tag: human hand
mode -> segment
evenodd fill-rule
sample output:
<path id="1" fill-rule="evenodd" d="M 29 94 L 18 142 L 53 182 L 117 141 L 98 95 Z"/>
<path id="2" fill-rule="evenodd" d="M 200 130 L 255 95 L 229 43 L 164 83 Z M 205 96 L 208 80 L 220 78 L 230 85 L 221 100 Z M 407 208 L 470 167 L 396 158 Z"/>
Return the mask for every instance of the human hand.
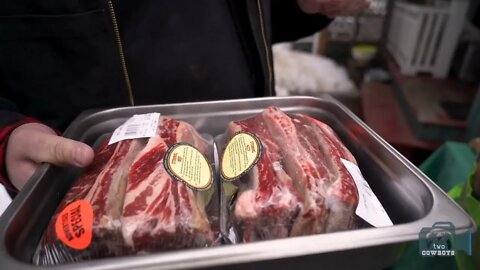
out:
<path id="1" fill-rule="evenodd" d="M 45 162 L 60 166 L 72 165 L 79 167 L 84 167 L 88 165 L 92 162 L 94 155 L 93 150 L 86 144 L 59 136 L 50 128 L 42 124 L 34 123 L 30 123 L 19 126 L 11 133 L 7 143 L 6 156 L 6 167 L 8 176 L 13 185 L 20 190 L 32 175 L 41 162 Z"/>
<path id="2" fill-rule="evenodd" d="M 306 13 L 311 14 L 320 13 L 329 17 L 344 16 L 351 15 L 358 12 L 363 10 L 369 7 L 371 3 L 371 0 L 297 0 L 297 2 L 302 11 Z"/>

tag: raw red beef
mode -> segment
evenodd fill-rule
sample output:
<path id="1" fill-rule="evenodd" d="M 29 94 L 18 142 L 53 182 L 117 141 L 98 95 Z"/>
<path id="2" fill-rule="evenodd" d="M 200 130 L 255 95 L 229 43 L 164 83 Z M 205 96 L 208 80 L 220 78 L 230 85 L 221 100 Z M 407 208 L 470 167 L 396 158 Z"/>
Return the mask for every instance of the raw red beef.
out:
<path id="1" fill-rule="evenodd" d="M 320 121 L 304 115 L 293 115 L 292 118 L 275 107 L 269 107 L 260 114 L 252 118 L 241 121 L 232 122 L 229 127 L 228 133 L 240 130 L 245 130 L 256 134 L 265 146 L 264 155 L 256 167 L 250 172 L 246 187 L 240 188 L 235 207 L 235 217 L 243 221 L 246 226 L 243 237 L 244 241 L 252 241 L 258 238 L 266 239 L 326 232 L 342 230 L 352 228 L 355 208 L 358 203 L 358 194 L 352 178 L 340 160 L 342 158 L 356 163 L 353 156 L 340 141 L 331 128 Z M 260 225 L 270 232 L 267 237 L 258 233 Z M 269 217 L 270 209 L 277 211 L 275 220 L 264 217 Z M 279 224 L 284 226 L 276 231 L 271 229 Z"/>
<path id="2" fill-rule="evenodd" d="M 128 168 L 138 153 L 144 145 L 141 140 L 129 140 L 119 142 L 116 151 L 97 178 L 89 192 L 84 198 L 91 203 L 94 213 L 94 218 L 93 229 L 96 236 L 102 238 L 104 233 L 109 234 L 120 229 L 121 225 L 119 221 L 121 215 L 124 196 L 127 183 Z M 116 243 L 117 245 L 119 239 L 110 239 Z"/>
<path id="3" fill-rule="evenodd" d="M 96 152 L 94 160 L 83 175 L 77 180 L 61 202 L 47 229 L 41 242 L 39 252 L 36 257 L 37 263 L 42 264 L 52 264 L 64 261 L 75 261 L 88 258 L 116 255 L 122 253 L 122 242 L 117 241 L 121 238 L 120 224 L 119 220 L 121 213 L 123 202 L 123 198 L 127 182 L 127 174 L 129 166 L 133 159 L 141 148 L 143 143 L 139 140 L 130 140 L 124 141 L 111 145 L 107 145 L 107 139 L 99 148 Z M 55 230 L 55 223 L 59 214 L 68 204 L 81 199 L 85 199 L 91 203 L 93 209 L 94 217 L 92 231 L 93 237 L 91 246 L 87 249 L 82 251 L 72 250 L 64 245 L 57 237 Z M 72 252 L 61 252 L 68 249 Z"/>
<path id="4" fill-rule="evenodd" d="M 160 117 L 157 135 L 149 139 L 124 140 L 107 146 L 108 139 L 97 149 L 94 161 L 73 185 L 58 207 L 42 239 L 34 260 L 37 264 L 46 265 L 83 260 L 87 259 L 178 248 L 206 246 L 213 242 L 213 235 L 205 209 L 204 202 L 198 198 L 196 193 L 181 183 L 171 178 L 166 172 L 162 162 L 167 148 L 178 142 L 190 143 L 203 153 L 207 152 L 208 144 L 196 131 L 193 127 L 185 122 L 177 121 L 167 117 Z M 75 250 L 63 244 L 56 235 L 55 224 L 59 214 L 67 205 L 78 200 L 87 200 L 92 205 L 93 211 L 92 241 L 88 248 L 81 250 Z"/>
<path id="5" fill-rule="evenodd" d="M 228 128 L 228 133 L 229 137 L 233 137 L 236 132 L 245 131 L 256 134 L 261 140 L 263 145 L 263 153 L 261 159 L 253 169 L 242 179 L 240 187 L 240 192 L 235 206 L 234 213 L 236 221 L 240 224 L 243 229 L 243 240 L 247 242 L 264 239 L 284 238 L 288 236 L 292 221 L 296 216 L 300 209 L 301 205 L 301 198 L 293 186 L 292 180 L 282 168 L 282 158 L 280 154 L 280 146 L 271 140 L 271 135 L 264 122 L 261 115 L 246 120 L 231 122 Z"/>
<path id="6" fill-rule="evenodd" d="M 181 183 L 172 179 L 163 166 L 163 157 L 168 148 L 177 142 L 189 143 L 205 154 L 208 145 L 190 124 L 161 116 L 159 125 L 158 134 L 150 139 L 147 145 L 138 156 L 130 168 L 122 218 L 122 232 L 126 244 L 135 251 L 167 250 L 176 248 L 209 246 L 213 241 L 213 234 L 205 211 L 205 207 L 197 197 L 193 191 Z"/>
<path id="7" fill-rule="evenodd" d="M 306 141 L 310 142 L 309 149 L 314 149 L 317 151 L 310 151 L 319 163 L 323 161 L 328 172 L 326 176 L 328 186 L 326 194 L 326 198 L 328 214 L 328 218 L 325 229 L 326 232 L 338 231 L 352 228 L 355 209 L 358 204 L 358 195 L 356 187 L 352 177 L 340 159 L 346 159 L 356 164 L 356 160 L 347 148 L 343 145 L 330 127 L 324 123 L 313 118 L 303 115 L 295 115 L 293 118 L 301 137 Z"/>
<path id="8" fill-rule="evenodd" d="M 284 167 L 288 174 L 294 179 L 297 188 L 304 198 L 304 202 L 302 210 L 294 223 L 291 234 L 296 235 L 318 233 L 323 231 L 327 218 L 327 210 L 325 204 L 327 181 L 325 176 L 329 170 L 323 160 L 314 159 L 313 157 L 320 150 L 308 145 L 310 143 L 308 139 L 300 135 L 298 130 L 290 117 L 276 108 L 271 107 L 263 112 L 263 116 L 266 121 L 267 125 L 273 134 L 272 139 L 276 142 L 289 147 L 281 147 L 282 156 L 285 158 Z"/>

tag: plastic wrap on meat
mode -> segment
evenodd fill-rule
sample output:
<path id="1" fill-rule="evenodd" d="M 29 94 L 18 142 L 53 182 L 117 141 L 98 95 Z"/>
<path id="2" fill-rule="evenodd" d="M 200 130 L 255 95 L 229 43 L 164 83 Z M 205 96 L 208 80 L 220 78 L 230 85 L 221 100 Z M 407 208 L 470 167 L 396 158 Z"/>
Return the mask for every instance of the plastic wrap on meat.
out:
<path id="1" fill-rule="evenodd" d="M 124 141 L 111 145 L 107 145 L 107 139 L 97 151 L 94 160 L 85 173 L 77 180 L 61 202 L 43 237 L 37 258 L 37 262 L 44 265 L 60 263 L 66 261 L 77 261 L 85 259 L 122 254 L 121 229 L 120 219 L 127 180 L 128 167 L 142 146 L 142 142 L 137 140 Z M 61 210 L 70 203 L 83 199 L 89 201 L 93 208 L 94 216 L 92 230 L 93 237 L 91 246 L 84 250 L 73 250 L 67 247 L 57 238 L 55 230 L 55 223 Z"/>
<path id="2" fill-rule="evenodd" d="M 192 190 L 181 183 L 172 179 L 162 164 L 164 155 L 168 148 L 177 142 L 189 143 L 204 153 L 207 148 L 207 144 L 201 136 L 188 124 L 161 116 L 158 134 L 149 140 L 147 145 L 138 156 L 130 168 L 122 218 L 122 233 L 126 244 L 132 249 L 137 251 L 166 250 L 180 248 L 210 246 L 214 240 L 213 234 L 205 211 L 205 207 Z"/>
<path id="3" fill-rule="evenodd" d="M 355 159 L 348 149 L 342 144 L 332 129 L 324 123 L 313 118 L 303 115 L 294 115 L 293 118 L 302 138 L 311 138 L 305 141 L 313 142 L 308 146 L 318 151 L 316 156 L 318 162 L 323 162 L 328 170 L 327 179 L 328 186 L 326 190 L 326 205 L 328 212 L 328 217 L 325 231 L 330 232 L 350 229 L 354 227 L 354 213 L 358 203 L 358 196 L 356 187 L 352 177 L 341 161 L 341 158 L 345 159 L 357 164 Z"/>
<path id="4" fill-rule="evenodd" d="M 240 182 L 240 189 L 234 211 L 235 220 L 240 223 L 242 229 L 243 241 L 248 242 L 264 239 L 272 239 L 288 237 L 291 226 L 291 222 L 299 212 L 301 204 L 301 198 L 293 186 L 292 180 L 282 168 L 282 158 L 280 154 L 280 146 L 271 140 L 271 135 L 260 115 L 246 120 L 231 122 L 228 128 L 228 133 L 229 137 L 233 137 L 236 132 L 245 131 L 256 134 L 261 140 L 263 144 L 263 153 L 261 158 L 257 164 Z"/>
<path id="5" fill-rule="evenodd" d="M 326 196 L 328 168 L 324 158 L 317 156 L 323 152 L 309 144 L 315 143 L 304 136 L 289 116 L 285 114 L 276 108 L 270 107 L 262 113 L 263 116 L 272 134 L 272 139 L 277 143 L 289 146 L 281 148 L 282 155 L 285 160 L 284 165 L 287 172 L 294 180 L 297 188 L 304 199 L 303 207 L 293 226 L 291 234 L 296 235 L 319 233 L 323 231 L 327 220 L 327 212 L 325 200 Z"/>
<path id="6" fill-rule="evenodd" d="M 331 128 L 320 121 L 304 115 L 295 115 L 291 118 L 277 108 L 271 107 L 263 112 L 264 117 L 272 132 L 274 141 L 288 145 L 289 147 L 282 148 L 282 154 L 287 161 L 285 167 L 297 184 L 296 186 L 304 197 L 304 204 L 303 211 L 299 214 L 292 229 L 291 235 L 301 235 L 342 230 L 352 228 L 355 208 L 358 203 L 358 194 L 352 177 L 342 163 L 340 157 L 356 163 L 354 157 L 339 140 Z"/>
<path id="7" fill-rule="evenodd" d="M 263 157 L 253 169 L 240 181 L 234 206 L 234 214 L 236 219 L 241 221 L 244 242 L 293 236 L 313 234 L 343 230 L 354 228 L 355 209 L 358 204 L 358 193 L 352 177 L 342 163 L 341 158 L 356 163 L 355 159 L 330 127 L 319 120 L 300 114 L 287 115 L 275 107 L 269 107 L 257 116 L 245 120 L 231 122 L 228 129 L 229 138 L 237 131 L 246 131 L 256 134 L 264 145 Z"/>
<path id="8" fill-rule="evenodd" d="M 34 258 L 34 263 L 41 265 L 48 265 L 79 261 L 90 259 L 143 253 L 184 248 L 209 246 L 215 241 L 209 218 L 205 209 L 208 201 L 182 183 L 173 179 L 166 171 L 163 164 L 164 155 L 169 147 L 178 142 L 188 143 L 204 154 L 211 150 L 211 143 L 202 138 L 193 127 L 187 123 L 166 117 L 160 117 L 156 135 L 148 139 L 140 139 L 124 140 L 108 146 L 108 137 L 96 151 L 94 161 L 76 181 L 60 203 L 43 236 Z M 57 234 L 55 224 L 61 212 L 70 204 L 80 200 L 88 202 L 93 212 L 92 239 L 85 249 L 77 249 L 65 245 Z"/>

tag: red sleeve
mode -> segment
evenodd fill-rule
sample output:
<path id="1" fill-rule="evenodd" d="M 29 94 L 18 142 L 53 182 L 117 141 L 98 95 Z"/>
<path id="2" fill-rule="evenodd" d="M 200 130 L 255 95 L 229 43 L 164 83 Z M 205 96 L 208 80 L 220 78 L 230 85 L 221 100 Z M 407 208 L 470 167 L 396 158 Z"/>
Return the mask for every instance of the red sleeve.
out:
<path id="1" fill-rule="evenodd" d="M 12 184 L 8 178 L 5 161 L 6 153 L 6 149 L 8 138 L 12 131 L 18 127 L 24 124 L 31 123 L 39 123 L 39 121 L 33 118 L 26 117 L 21 120 L 0 128 L 0 183 L 4 185 L 6 188 L 10 189 L 17 190 Z"/>

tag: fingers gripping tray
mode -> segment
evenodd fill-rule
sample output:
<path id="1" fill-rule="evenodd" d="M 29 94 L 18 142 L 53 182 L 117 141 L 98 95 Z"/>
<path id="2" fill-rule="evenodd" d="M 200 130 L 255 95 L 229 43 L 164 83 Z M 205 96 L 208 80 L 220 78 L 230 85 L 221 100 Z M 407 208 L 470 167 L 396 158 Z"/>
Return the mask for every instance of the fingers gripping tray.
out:
<path id="1" fill-rule="evenodd" d="M 314 269 L 321 267 L 325 269 L 379 269 L 390 266 L 399 258 L 404 243 L 418 239 L 420 231 L 438 222 L 451 222 L 457 235 L 476 228 L 467 214 L 422 173 L 342 105 L 332 98 L 326 96 L 321 98 L 303 97 L 269 98 L 133 107 L 86 112 L 77 118 L 65 132 L 65 136 L 94 146 L 133 115 L 155 112 L 189 124 L 201 134 L 216 136 L 224 134 L 230 122 L 246 119 L 257 115 L 270 106 L 276 106 L 289 115 L 301 114 L 322 121 L 332 128 L 354 157 L 364 177 L 390 217 L 393 226 L 377 227 L 365 226 L 338 232 L 306 235 L 296 234 L 291 237 L 269 240 L 270 238 L 253 241 L 232 241 L 227 223 L 219 222 L 220 230 L 224 232 L 225 244 L 177 250 L 163 250 L 146 254 L 120 256 L 42 267 L 60 269 L 183 269 L 197 268 L 240 269 L 246 268 L 259 269 L 265 268 L 288 269 L 295 267 Z M 76 180 L 84 172 L 79 169 L 42 165 L 0 219 L 0 269 L 35 269 L 40 267 L 34 264 L 33 258 L 43 234 L 57 208 Z M 216 185 L 218 198 L 211 198 L 222 204 L 221 209 L 228 209 L 228 201 L 220 199 L 227 195 L 221 185 Z M 222 178 L 217 169 L 215 181 L 220 183 Z"/>

